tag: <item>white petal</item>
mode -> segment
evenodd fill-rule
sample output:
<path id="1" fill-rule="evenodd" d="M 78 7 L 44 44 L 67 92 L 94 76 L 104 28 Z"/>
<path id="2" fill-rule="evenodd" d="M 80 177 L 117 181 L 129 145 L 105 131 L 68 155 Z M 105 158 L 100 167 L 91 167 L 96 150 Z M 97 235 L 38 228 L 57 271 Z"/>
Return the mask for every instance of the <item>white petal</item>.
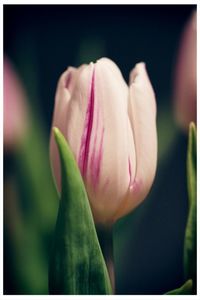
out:
<path id="1" fill-rule="evenodd" d="M 79 159 L 80 149 L 81 145 L 81 141 L 84 129 L 86 125 L 85 122 L 90 94 L 91 84 L 94 65 L 95 64 L 91 63 L 90 64 L 81 68 L 78 74 L 77 78 L 76 83 L 73 90 L 70 101 L 67 114 L 66 137 L 73 152 L 76 160 L 78 163 Z"/>
<path id="2" fill-rule="evenodd" d="M 144 63 L 140 63 L 134 68 L 130 75 L 130 89 L 129 114 L 133 132 L 134 133 L 134 137 L 136 153 L 136 173 L 132 183 L 130 186 L 130 191 L 126 201 L 116 217 L 117 218 L 127 213 L 141 202 L 147 195 L 151 187 L 155 175 L 157 160 L 157 142 L 156 119 L 156 105 L 154 92 L 147 74 Z"/>
<path id="3" fill-rule="evenodd" d="M 52 124 L 52 128 L 55 127 L 59 128 L 61 132 L 65 135 L 66 133 L 66 118 L 67 112 L 70 96 L 69 90 L 67 89 L 68 83 L 67 85 L 70 71 L 71 73 L 71 68 L 69 68 L 62 74 L 59 80 L 57 87 L 55 99 L 54 111 Z M 52 130 L 51 129 L 50 146 L 50 151 L 51 163 L 53 170 L 54 175 L 57 185 L 58 191 L 62 190 L 61 189 L 61 182 L 60 165 L 59 156 L 57 147 Z"/>

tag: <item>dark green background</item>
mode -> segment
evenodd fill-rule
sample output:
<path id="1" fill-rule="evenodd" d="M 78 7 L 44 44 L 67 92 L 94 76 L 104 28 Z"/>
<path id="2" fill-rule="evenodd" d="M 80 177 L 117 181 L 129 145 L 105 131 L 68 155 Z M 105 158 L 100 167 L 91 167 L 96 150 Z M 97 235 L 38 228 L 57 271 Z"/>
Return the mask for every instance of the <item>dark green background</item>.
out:
<path id="1" fill-rule="evenodd" d="M 26 90 L 30 106 L 35 113 L 35 123 L 40 120 L 46 143 L 46 153 L 48 154 L 48 140 L 54 103 L 54 98 L 57 82 L 60 75 L 69 65 L 78 66 L 83 63 L 94 61 L 103 56 L 107 56 L 117 63 L 127 81 L 129 73 L 136 63 L 144 60 L 156 94 L 158 113 L 158 142 L 159 148 L 157 173 L 152 190 L 144 203 L 131 214 L 116 224 L 114 237 L 116 269 L 116 294 L 161 294 L 178 287 L 184 282 L 183 275 L 183 243 L 187 212 L 187 199 L 185 161 L 186 157 L 187 137 L 178 128 L 174 121 L 172 107 L 174 70 L 181 33 L 188 19 L 195 7 L 191 5 L 114 5 L 72 5 L 36 5 L 4 5 L 4 51 L 12 61 L 21 78 Z M 27 293 L 28 289 L 23 289 L 23 282 L 19 286 L 15 281 L 18 275 L 13 268 L 13 255 L 14 249 L 10 249 L 9 239 L 6 235 L 4 245 L 4 293 L 9 294 Z M 18 173 L 11 157 L 5 154 L 4 161 L 4 168 L 5 182 L 7 173 L 17 177 Z M 49 254 L 50 237 L 49 235 L 44 248 L 47 258 Z M 29 288 L 28 292 L 36 295 L 46 291 Z M 20 189 L 23 195 L 23 183 Z"/>

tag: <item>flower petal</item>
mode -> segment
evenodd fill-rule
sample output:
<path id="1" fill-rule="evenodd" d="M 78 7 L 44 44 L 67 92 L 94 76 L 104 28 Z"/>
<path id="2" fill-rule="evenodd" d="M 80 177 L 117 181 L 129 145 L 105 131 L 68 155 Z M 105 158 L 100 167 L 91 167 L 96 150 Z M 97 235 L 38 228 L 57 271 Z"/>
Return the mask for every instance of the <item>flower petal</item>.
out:
<path id="1" fill-rule="evenodd" d="M 119 205 L 126 196 L 130 180 L 128 155 L 130 155 L 134 170 L 135 160 L 134 145 L 132 131 L 128 115 L 128 88 L 121 74 L 118 70 L 117 65 L 111 68 L 108 62 L 102 59 L 95 64 L 95 114 L 93 128 L 91 136 L 91 144 L 89 156 L 90 158 L 88 175 L 86 184 L 89 195 L 94 216 L 96 222 L 100 221 L 102 222 L 111 221 Z M 98 182 L 95 187 L 94 181 L 95 175 L 95 167 L 98 174 Z M 94 164 L 96 160 L 97 166 Z"/>
<path id="2" fill-rule="evenodd" d="M 73 151 L 76 161 L 79 162 L 79 158 L 80 154 L 81 144 L 83 144 L 83 135 L 87 133 L 87 123 L 86 119 L 87 113 L 90 97 L 90 93 L 94 64 L 92 63 L 82 67 L 79 71 L 76 83 L 73 92 L 72 92 L 70 101 L 67 114 L 66 137 L 70 146 Z M 83 148 L 84 144 L 82 147 Z"/>
<path id="3" fill-rule="evenodd" d="M 130 90 L 129 111 L 129 115 L 134 135 L 136 154 L 136 172 L 131 184 L 130 185 L 129 194 L 123 206 L 116 217 L 117 218 L 127 213 L 141 202 L 147 195 L 151 186 L 155 175 L 157 159 L 157 142 L 156 119 L 156 105 L 154 92 L 147 74 L 144 63 L 140 63 L 135 66 L 130 75 Z"/>
<path id="4" fill-rule="evenodd" d="M 62 74 L 60 78 L 58 83 L 57 88 L 55 99 L 54 113 L 53 116 L 52 128 L 55 127 L 59 128 L 61 132 L 65 135 L 66 133 L 66 118 L 67 110 L 70 98 L 70 94 L 68 88 L 71 83 L 70 82 L 69 77 L 71 76 L 71 72 L 75 71 L 76 73 L 75 69 L 70 67 Z M 57 185 L 58 191 L 61 191 L 61 184 L 60 163 L 59 159 L 58 150 L 54 139 L 54 135 L 51 129 L 50 146 L 50 154 L 51 160 L 54 176 L 57 182 Z"/>
<path id="5" fill-rule="evenodd" d="M 13 151 L 24 136 L 26 134 L 26 130 L 28 126 L 28 108 L 26 92 L 21 81 L 19 76 L 16 72 L 10 60 L 5 55 L 4 59 L 3 74 L 4 78 L 3 83 L 3 99 L 4 103 L 3 107 L 4 111 L 3 125 L 4 135 L 4 143 L 5 151 Z"/>
<path id="6" fill-rule="evenodd" d="M 127 84 L 124 79 L 120 70 L 116 64 L 111 60 L 111 59 L 104 57 L 102 58 L 98 60 L 97 59 L 97 64 L 100 64 L 107 68 L 112 72 L 112 76 L 116 77 L 116 79 L 120 81 L 122 83 L 123 81 L 123 85 L 127 87 Z"/>
<path id="7" fill-rule="evenodd" d="M 174 98 L 174 110 L 176 119 L 181 128 L 188 134 L 189 125 L 192 121 L 196 123 L 197 99 L 197 36 L 197 18 L 196 11 L 194 11 L 185 27 L 182 37 L 179 50 L 177 63 L 175 71 Z"/>

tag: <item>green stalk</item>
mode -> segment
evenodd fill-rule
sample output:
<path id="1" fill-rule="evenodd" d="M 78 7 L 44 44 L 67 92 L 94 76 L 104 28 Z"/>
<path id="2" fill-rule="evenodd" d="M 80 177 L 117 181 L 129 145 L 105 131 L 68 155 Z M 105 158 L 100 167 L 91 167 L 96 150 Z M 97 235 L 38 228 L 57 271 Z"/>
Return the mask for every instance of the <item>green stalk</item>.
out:
<path id="1" fill-rule="evenodd" d="M 103 254 L 106 264 L 108 271 L 108 272 L 110 279 L 113 292 L 114 295 L 115 291 L 115 280 L 114 261 L 113 241 L 113 227 L 111 226 L 96 225 L 96 229 L 98 237 L 98 238 Z"/>

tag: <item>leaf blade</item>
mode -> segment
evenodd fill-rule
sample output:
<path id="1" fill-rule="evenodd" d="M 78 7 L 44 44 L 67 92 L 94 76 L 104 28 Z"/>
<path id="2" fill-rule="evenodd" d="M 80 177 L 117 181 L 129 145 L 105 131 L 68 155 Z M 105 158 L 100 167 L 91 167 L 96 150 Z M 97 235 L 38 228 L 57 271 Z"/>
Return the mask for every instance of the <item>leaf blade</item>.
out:
<path id="1" fill-rule="evenodd" d="M 55 232 L 55 237 L 49 272 L 49 292 L 53 294 L 74 294 L 78 295 L 85 294 L 111 294 L 112 292 L 108 274 L 96 233 L 92 215 L 83 182 L 79 170 L 72 153 L 64 137 L 56 127 L 54 133 L 60 156 L 62 173 L 62 187 L 60 204 Z"/>
<path id="2" fill-rule="evenodd" d="M 196 260 L 197 252 L 197 192 L 196 179 L 197 167 L 196 162 L 197 158 L 196 143 L 196 128 L 194 123 L 191 123 L 189 129 L 188 153 L 187 154 L 187 185 L 188 189 L 189 209 L 188 217 L 185 234 L 184 249 L 184 271 L 186 279 L 192 278 L 194 284 L 194 288 L 196 291 L 196 280 L 197 264 Z"/>
<path id="3" fill-rule="evenodd" d="M 191 295 L 192 293 L 192 289 L 193 283 L 191 279 L 190 279 L 184 283 L 181 287 L 173 290 L 166 293 L 165 295 Z"/>

